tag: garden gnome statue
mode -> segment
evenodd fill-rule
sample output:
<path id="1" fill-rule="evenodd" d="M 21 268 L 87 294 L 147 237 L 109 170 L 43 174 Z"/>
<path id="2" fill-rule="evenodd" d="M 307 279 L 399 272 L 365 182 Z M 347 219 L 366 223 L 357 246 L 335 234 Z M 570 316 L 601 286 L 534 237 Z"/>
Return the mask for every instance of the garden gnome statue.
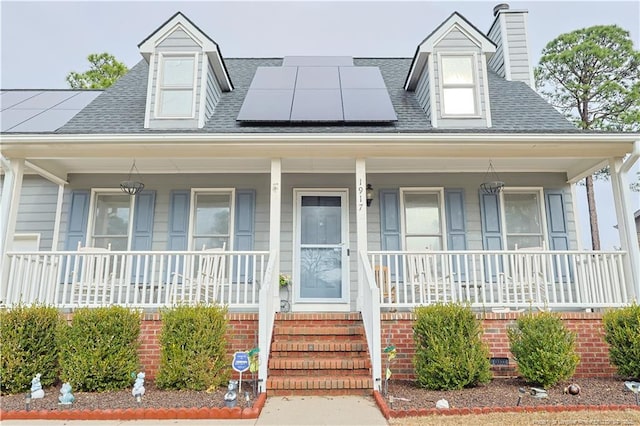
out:
<path id="1" fill-rule="evenodd" d="M 75 397 L 72 395 L 71 390 L 71 386 L 69 382 L 65 382 L 62 386 L 60 391 L 61 395 L 59 398 L 59 404 L 68 405 L 72 404 L 75 400 Z"/>
<path id="2" fill-rule="evenodd" d="M 141 397 L 144 395 L 145 391 L 144 385 L 145 373 L 143 372 L 139 372 L 135 380 L 132 391 L 132 395 L 135 397 L 137 402 L 141 402 Z"/>
<path id="3" fill-rule="evenodd" d="M 32 379 L 31 384 L 32 382 L 31 391 L 31 398 L 34 399 L 40 399 L 44 397 L 44 392 L 41 385 L 40 380 L 41 374 L 39 373 Z"/>

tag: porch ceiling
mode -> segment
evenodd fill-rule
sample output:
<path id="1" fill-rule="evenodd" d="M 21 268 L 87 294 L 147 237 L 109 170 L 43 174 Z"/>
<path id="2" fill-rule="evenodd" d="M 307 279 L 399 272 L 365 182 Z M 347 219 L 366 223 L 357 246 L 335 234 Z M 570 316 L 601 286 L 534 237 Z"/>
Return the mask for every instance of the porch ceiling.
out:
<path id="1" fill-rule="evenodd" d="M 607 158 L 622 157 L 633 150 L 633 135 L 523 135 L 485 134 L 465 135 L 451 134 L 417 135 L 289 135 L 237 135 L 224 137 L 219 135 L 110 135 L 13 135 L 2 138 L 2 154 L 8 158 L 24 158 L 36 166 L 64 180 L 69 173 L 128 173 L 133 157 L 141 174 L 154 173 L 269 173 L 271 158 L 283 158 L 282 172 L 319 172 L 350 173 L 355 171 L 355 158 L 367 158 L 367 173 L 429 172 L 434 173 L 485 172 L 490 158 L 498 172 L 566 172 L 569 178 L 600 166 Z"/>

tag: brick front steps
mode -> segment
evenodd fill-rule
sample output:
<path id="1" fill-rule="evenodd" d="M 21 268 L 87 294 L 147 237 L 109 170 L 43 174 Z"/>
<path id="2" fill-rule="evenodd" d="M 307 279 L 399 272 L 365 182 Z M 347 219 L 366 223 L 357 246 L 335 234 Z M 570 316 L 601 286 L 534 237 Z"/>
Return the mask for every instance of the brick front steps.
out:
<path id="1" fill-rule="evenodd" d="M 372 391 L 371 367 L 364 327 L 359 313 L 278 313 L 275 320 L 269 365 L 269 377 L 267 383 L 267 395 L 370 395 Z"/>
<path id="2" fill-rule="evenodd" d="M 155 420 L 170 419 L 258 419 L 266 400 L 266 393 L 261 393 L 251 408 L 242 409 L 238 407 L 232 408 L 225 407 L 221 408 L 216 407 L 206 408 L 170 408 L 166 409 L 158 408 L 113 409 L 97 410 L 77 410 L 65 408 L 58 410 L 6 411 L 0 410 L 0 420 L 73 420 L 134 420 L 151 419 Z"/>

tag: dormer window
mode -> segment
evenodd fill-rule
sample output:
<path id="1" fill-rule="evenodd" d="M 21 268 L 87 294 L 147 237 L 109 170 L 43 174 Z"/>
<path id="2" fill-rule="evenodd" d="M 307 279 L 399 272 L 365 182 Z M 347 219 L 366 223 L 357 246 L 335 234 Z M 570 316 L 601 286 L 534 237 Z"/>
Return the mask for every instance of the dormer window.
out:
<path id="1" fill-rule="evenodd" d="M 478 116 L 477 95 L 477 73 L 474 64 L 476 62 L 475 55 L 458 55 L 452 56 L 446 55 L 440 55 L 440 65 L 441 71 L 443 116 Z"/>
<path id="2" fill-rule="evenodd" d="M 158 88 L 157 117 L 168 118 L 190 118 L 194 117 L 195 105 L 195 93 L 196 89 L 195 82 L 197 59 L 197 54 L 175 54 L 170 55 L 162 54 L 160 62 L 158 81 Z"/>

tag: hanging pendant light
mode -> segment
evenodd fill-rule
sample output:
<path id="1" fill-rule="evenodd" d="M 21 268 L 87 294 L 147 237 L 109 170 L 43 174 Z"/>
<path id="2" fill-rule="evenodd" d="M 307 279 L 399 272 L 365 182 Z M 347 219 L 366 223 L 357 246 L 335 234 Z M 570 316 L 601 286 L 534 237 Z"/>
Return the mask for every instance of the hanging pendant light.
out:
<path id="1" fill-rule="evenodd" d="M 485 194 L 497 194 L 501 192 L 505 185 L 504 181 L 501 181 L 498 175 L 493 166 L 490 160 L 489 166 L 485 174 L 483 183 L 481 183 L 480 187 Z"/>
<path id="2" fill-rule="evenodd" d="M 141 177 L 135 163 L 135 159 L 134 158 L 127 180 L 120 182 L 120 187 L 122 191 L 130 195 L 136 195 L 144 189 L 144 184 L 141 180 Z M 135 168 L 137 180 L 134 179 L 133 172 Z"/>

